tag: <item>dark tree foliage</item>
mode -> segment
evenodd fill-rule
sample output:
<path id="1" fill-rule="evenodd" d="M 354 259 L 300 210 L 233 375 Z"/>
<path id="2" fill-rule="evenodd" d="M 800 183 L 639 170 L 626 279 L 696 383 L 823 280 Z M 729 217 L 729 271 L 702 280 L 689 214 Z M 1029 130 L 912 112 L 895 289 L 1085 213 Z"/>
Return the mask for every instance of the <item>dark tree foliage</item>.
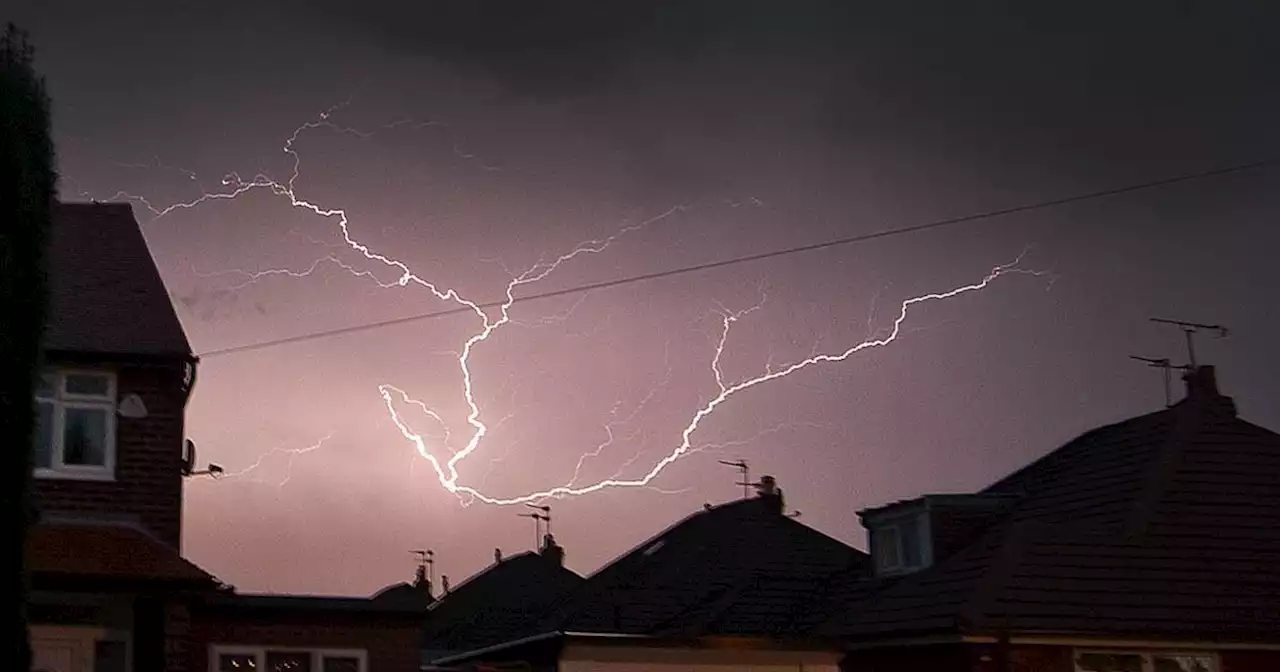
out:
<path id="1" fill-rule="evenodd" d="M 25 540 L 33 516 L 30 500 L 34 419 L 33 393 L 40 360 L 40 348 L 47 302 L 44 262 L 46 244 L 56 192 L 56 180 L 50 122 L 50 105 L 43 81 L 33 68 L 33 50 L 25 33 L 10 23 L 0 39 L 0 317 L 0 423 L 5 465 L 0 471 L 8 482 L 0 487 L 7 518 L 16 522 L 17 538 L 5 544 L 20 571 L 5 572 L 12 584 L 7 594 L 18 618 L 9 627 L 9 661 L 18 663 L 5 669 L 29 670 L 32 662 L 27 620 L 28 573 L 25 561 Z"/>

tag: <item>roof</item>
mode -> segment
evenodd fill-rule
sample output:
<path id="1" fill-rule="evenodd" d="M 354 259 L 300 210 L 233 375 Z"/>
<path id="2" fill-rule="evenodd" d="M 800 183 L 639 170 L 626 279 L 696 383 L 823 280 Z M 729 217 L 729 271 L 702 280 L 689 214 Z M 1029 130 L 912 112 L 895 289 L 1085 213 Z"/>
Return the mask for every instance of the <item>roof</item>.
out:
<path id="1" fill-rule="evenodd" d="M 670 636 L 785 634 L 832 575 L 851 567 L 866 569 L 867 555 L 772 509 L 761 497 L 732 502 L 691 515 L 595 573 L 557 608 L 545 628 Z"/>
<path id="2" fill-rule="evenodd" d="M 177 551 L 141 529 L 126 525 L 94 523 L 38 523 L 30 528 L 26 542 L 27 561 L 33 574 L 42 576 L 98 580 L 143 581 L 163 581 L 216 584 L 216 579 L 205 571 L 181 557 Z"/>
<path id="3" fill-rule="evenodd" d="M 278 594 L 244 594 L 226 592 L 206 600 L 205 604 L 211 608 L 280 612 L 333 613 L 348 613 L 390 615 L 402 615 L 419 618 L 425 617 L 426 608 L 421 604 L 381 601 L 367 597 Z"/>
<path id="4" fill-rule="evenodd" d="M 1090 431 L 983 491 L 987 494 L 1020 494 L 1006 515 L 960 551 L 913 575 L 879 581 L 873 596 L 844 609 L 816 631 L 866 639 L 946 631 L 973 634 L 1020 633 L 1249 640 L 1270 637 L 1280 630 L 1280 435 L 1238 418 L 1232 400 L 1217 394 L 1211 367 L 1203 367 L 1209 393 L 1194 393 L 1174 407 Z"/>
<path id="5" fill-rule="evenodd" d="M 744 651 L 749 650 L 788 651 L 840 651 L 839 642 L 811 639 L 779 640 L 767 637 L 734 636 L 668 637 L 600 632 L 548 631 L 482 648 L 448 655 L 426 661 L 421 669 L 457 670 L 456 665 L 484 661 L 500 666 L 506 662 L 536 666 L 556 662 L 566 645 L 581 644 L 594 646 L 676 648 L 687 651 L 701 649 Z M 486 669 L 483 664 L 473 669 Z"/>
<path id="6" fill-rule="evenodd" d="M 407 582 L 402 582 L 390 585 L 378 591 L 370 599 L 377 603 L 389 605 L 396 604 L 403 605 L 408 608 L 417 608 L 425 611 L 434 602 L 434 598 L 423 589 Z"/>
<path id="7" fill-rule="evenodd" d="M 535 552 L 530 551 L 503 559 L 471 577 L 440 597 L 431 608 L 424 634 L 423 648 L 432 651 L 463 651 L 476 649 L 535 634 L 539 623 L 550 608 L 582 583 L 582 577 Z"/>
<path id="8" fill-rule="evenodd" d="M 54 206 L 47 259 L 49 307 L 43 346 L 46 350 L 77 353 L 154 356 L 190 356 L 191 348 L 141 230 L 128 203 L 60 203 Z"/>

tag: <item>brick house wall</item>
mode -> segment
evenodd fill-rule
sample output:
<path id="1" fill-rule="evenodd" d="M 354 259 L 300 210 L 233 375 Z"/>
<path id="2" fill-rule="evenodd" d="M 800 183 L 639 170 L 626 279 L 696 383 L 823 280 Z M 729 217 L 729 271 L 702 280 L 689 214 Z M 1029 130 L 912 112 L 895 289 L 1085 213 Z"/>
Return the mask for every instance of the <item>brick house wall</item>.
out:
<path id="1" fill-rule="evenodd" d="M 181 544 L 182 484 L 181 466 L 184 437 L 184 365 L 180 362 L 149 364 L 108 364 L 90 365 L 82 363 L 66 363 L 73 368 L 114 370 L 117 375 L 117 403 L 127 395 L 136 393 L 146 406 L 147 416 L 143 418 L 116 417 L 116 464 L 114 481 L 97 481 L 51 478 L 34 478 L 33 502 L 38 511 L 101 515 L 136 518 L 159 539 L 178 550 Z M 57 367 L 62 363 L 51 359 L 48 366 Z"/>
<path id="2" fill-rule="evenodd" d="M 981 654 L 970 646 L 958 644 L 905 645 L 866 650 L 860 650 L 849 652 L 841 663 L 841 669 L 847 672 L 901 672 L 909 670 L 927 670 L 934 672 L 989 672 L 975 665 Z"/>
<path id="3" fill-rule="evenodd" d="M 418 672 L 420 664 L 421 620 L 406 618 L 389 618 L 377 615 L 348 614 L 336 615 L 317 612 L 307 615 L 292 615 L 267 612 L 259 616 L 248 616 L 243 612 L 208 613 L 193 612 L 189 639 L 190 645 L 189 672 L 216 672 L 210 665 L 210 649 L 214 645 L 326 649 L 362 649 L 367 652 L 368 672 Z"/>
<path id="4" fill-rule="evenodd" d="M 842 669 L 852 672 L 890 672 L 910 670 L 928 670 L 932 672 L 1075 672 L 1072 647 L 1043 645 L 1014 645 L 1003 651 L 995 644 L 900 646 L 849 653 L 842 663 Z M 1223 651 L 1218 653 L 1222 672 L 1280 672 L 1280 651 Z"/>

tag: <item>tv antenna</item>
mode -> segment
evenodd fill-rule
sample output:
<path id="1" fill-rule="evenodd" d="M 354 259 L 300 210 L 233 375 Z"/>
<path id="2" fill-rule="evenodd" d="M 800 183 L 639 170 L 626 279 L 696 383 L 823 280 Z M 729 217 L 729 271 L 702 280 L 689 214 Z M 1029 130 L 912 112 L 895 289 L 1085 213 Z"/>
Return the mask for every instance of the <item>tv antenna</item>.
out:
<path id="1" fill-rule="evenodd" d="M 429 586 L 434 584 L 434 551 L 429 549 L 424 550 L 414 550 L 410 552 L 418 557 L 418 565 L 417 569 L 419 577 L 424 578 Z"/>
<path id="2" fill-rule="evenodd" d="M 1191 370 L 1191 366 L 1181 366 L 1173 365 L 1168 358 L 1153 358 L 1131 355 L 1130 359 L 1136 360 L 1146 363 L 1149 367 L 1162 369 L 1163 373 L 1163 378 L 1165 402 L 1166 407 L 1173 406 L 1172 395 L 1172 369 Z"/>
<path id="3" fill-rule="evenodd" d="M 1151 322 L 1175 326 L 1179 328 L 1184 332 L 1188 353 L 1188 363 L 1186 370 L 1194 370 L 1198 367 L 1193 336 L 1200 331 L 1216 332 L 1218 338 L 1225 338 L 1230 334 L 1227 327 L 1220 325 L 1213 325 L 1159 318 L 1149 318 Z"/>
<path id="4" fill-rule="evenodd" d="M 540 507 L 526 504 L 531 508 L 539 509 L 529 513 L 516 514 L 520 517 L 532 518 L 535 523 L 535 542 L 534 549 L 537 550 L 541 545 L 543 538 L 543 530 L 542 525 L 545 520 L 549 531 L 550 521 L 549 507 Z M 545 510 L 548 512 L 545 514 L 541 513 L 537 510 Z"/>
<path id="5" fill-rule="evenodd" d="M 750 480 L 749 474 L 750 472 L 749 466 L 745 460 L 741 459 L 734 461 L 719 460 L 719 463 L 736 469 L 741 473 L 742 480 L 735 484 L 743 486 L 743 499 L 750 498 L 750 489 L 754 484 Z"/>

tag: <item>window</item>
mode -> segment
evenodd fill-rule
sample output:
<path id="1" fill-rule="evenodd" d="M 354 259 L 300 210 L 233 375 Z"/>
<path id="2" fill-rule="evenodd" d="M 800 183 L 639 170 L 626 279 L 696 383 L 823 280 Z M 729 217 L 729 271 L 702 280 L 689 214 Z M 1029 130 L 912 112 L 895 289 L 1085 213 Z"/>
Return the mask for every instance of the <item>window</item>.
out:
<path id="1" fill-rule="evenodd" d="M 368 672 L 366 651 L 362 650 L 337 650 L 282 647 L 249 647 L 216 645 L 211 647 L 212 669 L 216 672 Z"/>
<path id="2" fill-rule="evenodd" d="M 1077 651 L 1075 655 L 1075 672 L 1221 672 L 1216 655 L 1203 652 L 1145 652 L 1123 651 Z"/>
<path id="3" fill-rule="evenodd" d="M 93 371 L 49 371 L 42 374 L 35 394 L 37 426 L 34 434 L 34 472 L 37 477 L 55 478 L 111 479 L 114 473 L 115 451 L 116 380 L 113 374 Z"/>
<path id="4" fill-rule="evenodd" d="M 918 570 L 928 565 L 930 560 L 928 525 L 923 519 L 926 514 L 916 514 L 875 525 L 871 533 L 871 542 L 877 573 L 896 573 Z"/>

